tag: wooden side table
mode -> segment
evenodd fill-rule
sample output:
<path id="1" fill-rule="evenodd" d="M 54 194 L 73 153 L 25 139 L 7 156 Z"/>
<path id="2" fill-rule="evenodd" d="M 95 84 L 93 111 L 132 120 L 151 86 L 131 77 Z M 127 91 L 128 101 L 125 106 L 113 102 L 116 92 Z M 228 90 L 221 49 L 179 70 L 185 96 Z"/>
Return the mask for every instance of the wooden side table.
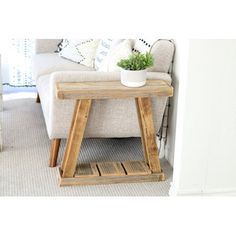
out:
<path id="1" fill-rule="evenodd" d="M 162 96 L 167 96 L 169 97 L 173 95 L 173 88 L 164 81 L 160 80 L 148 80 L 145 86 L 138 88 L 128 88 L 124 86 L 118 81 L 97 81 L 95 82 L 57 83 L 56 95 L 58 99 L 75 99 L 76 103 L 70 131 L 65 150 L 65 152 L 59 172 L 59 176 L 60 186 L 69 185 L 109 184 L 118 183 L 161 181 L 165 180 L 164 174 L 161 168 L 158 154 L 158 150 L 156 142 L 156 135 L 153 120 L 151 97 Z M 105 162 L 81 164 L 77 165 L 77 160 L 80 150 L 92 100 L 97 99 L 114 99 L 116 98 L 122 99 L 129 98 L 134 98 L 136 103 L 137 112 L 141 134 L 142 143 L 144 154 L 144 161 Z"/>

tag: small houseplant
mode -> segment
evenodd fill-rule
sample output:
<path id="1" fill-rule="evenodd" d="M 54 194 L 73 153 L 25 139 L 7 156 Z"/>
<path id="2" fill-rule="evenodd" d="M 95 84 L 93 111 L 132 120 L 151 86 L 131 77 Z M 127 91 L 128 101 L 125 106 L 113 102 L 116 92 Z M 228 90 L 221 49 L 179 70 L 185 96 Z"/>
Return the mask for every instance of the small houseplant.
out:
<path id="1" fill-rule="evenodd" d="M 130 55 L 127 59 L 121 59 L 117 64 L 121 69 L 121 83 L 126 86 L 129 87 L 140 87 L 145 85 L 146 83 L 146 69 L 153 66 L 154 62 L 154 59 L 151 53 L 139 53 L 135 52 Z"/>

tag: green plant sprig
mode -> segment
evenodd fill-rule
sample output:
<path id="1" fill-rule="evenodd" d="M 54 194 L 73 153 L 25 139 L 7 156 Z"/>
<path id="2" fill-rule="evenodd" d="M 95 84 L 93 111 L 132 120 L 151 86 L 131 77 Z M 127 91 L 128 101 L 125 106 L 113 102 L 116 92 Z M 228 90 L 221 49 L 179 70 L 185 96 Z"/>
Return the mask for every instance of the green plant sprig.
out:
<path id="1" fill-rule="evenodd" d="M 153 66 L 154 62 L 154 59 L 151 53 L 140 53 L 134 52 L 136 53 L 132 53 L 127 59 L 122 59 L 116 64 L 120 67 L 126 70 L 130 70 L 134 71 L 139 70 L 143 70 Z"/>

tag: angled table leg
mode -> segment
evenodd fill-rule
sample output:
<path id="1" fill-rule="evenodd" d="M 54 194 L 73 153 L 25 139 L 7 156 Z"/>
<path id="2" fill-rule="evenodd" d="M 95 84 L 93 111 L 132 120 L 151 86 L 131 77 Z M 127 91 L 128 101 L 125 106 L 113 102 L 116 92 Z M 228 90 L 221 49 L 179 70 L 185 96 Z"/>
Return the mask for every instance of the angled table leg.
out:
<path id="1" fill-rule="evenodd" d="M 80 104 L 79 100 L 76 100 L 75 106 L 73 114 L 70 128 L 69 135 L 66 142 L 66 146 L 64 154 L 61 165 L 61 169 L 64 170 L 65 164 L 67 159 L 69 148 L 66 147 L 72 142 L 72 135 L 71 135 L 73 128 L 74 130 L 74 125 L 76 117 L 77 117 L 78 111 Z"/>
<path id="2" fill-rule="evenodd" d="M 66 146 L 66 148 L 62 163 L 62 177 L 73 177 L 75 172 L 78 157 L 80 150 L 81 145 L 83 138 L 84 133 L 88 117 L 91 105 L 91 99 L 83 99 L 81 100 L 77 100 L 76 103 L 73 118 L 71 127 L 69 135 Z"/>
<path id="3" fill-rule="evenodd" d="M 161 169 L 156 141 L 156 136 L 153 119 L 152 109 L 151 102 L 151 98 L 146 97 L 144 98 L 139 97 L 134 99 L 136 100 L 137 113 L 140 127 L 141 135 L 142 142 L 144 153 L 145 158 L 150 168 L 153 173 L 160 173 Z"/>
<path id="4" fill-rule="evenodd" d="M 145 131 L 143 125 L 142 118 L 141 114 L 142 115 L 140 111 L 139 98 L 135 98 L 136 106 L 136 110 L 138 118 L 139 125 L 140 129 L 141 137 L 142 144 L 144 156 L 146 163 L 148 163 L 148 152 L 146 146 Z"/>
<path id="5" fill-rule="evenodd" d="M 60 146 L 61 139 L 53 139 L 52 142 L 51 147 L 50 160 L 49 167 L 55 167 L 57 163 L 57 159 Z"/>

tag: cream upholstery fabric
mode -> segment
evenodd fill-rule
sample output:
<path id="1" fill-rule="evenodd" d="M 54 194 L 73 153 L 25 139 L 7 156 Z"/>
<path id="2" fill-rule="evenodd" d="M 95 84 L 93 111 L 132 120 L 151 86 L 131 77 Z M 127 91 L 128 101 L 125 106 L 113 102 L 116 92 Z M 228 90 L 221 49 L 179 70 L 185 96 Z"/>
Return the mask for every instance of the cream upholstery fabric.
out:
<path id="1" fill-rule="evenodd" d="M 75 102 L 68 100 L 57 100 L 55 94 L 55 83 L 61 81 L 73 82 L 80 81 L 120 80 L 119 72 L 103 72 L 93 71 L 92 69 L 82 65 L 74 63 L 59 57 L 57 53 L 44 53 L 35 55 L 33 62 L 33 75 L 36 80 L 36 84 L 39 94 L 41 100 L 41 104 L 45 119 L 48 135 L 50 139 L 57 138 L 67 138 L 72 117 Z M 136 112 L 135 104 L 133 99 L 118 99 L 116 100 L 99 100 L 93 102 L 85 134 L 86 137 L 135 137 L 140 136 L 140 134 Z M 156 59 L 156 63 L 153 69 L 158 72 L 148 72 L 148 79 L 163 79 L 171 84 L 171 78 L 168 72 L 172 60 L 174 49 L 174 44 L 167 40 L 160 40 L 153 46 L 152 51 Z M 160 129 L 163 114 L 165 109 L 167 98 L 165 97 L 153 98 L 153 107 L 154 119 L 156 131 Z M 51 41 L 49 46 L 40 46 L 43 40 L 37 41 L 38 52 L 46 51 L 48 52 L 53 49 Z M 60 41 L 52 40 L 56 44 Z"/>
<path id="2" fill-rule="evenodd" d="M 61 39 L 37 39 L 35 45 L 35 52 L 36 54 L 45 53 L 54 53 L 58 48 L 58 44 L 63 40 Z"/>
<path id="3" fill-rule="evenodd" d="M 37 80 L 37 88 L 40 95 L 42 107 L 45 119 L 48 134 L 50 139 L 57 138 L 66 138 L 68 134 L 74 108 L 75 102 L 70 100 L 57 100 L 55 94 L 55 84 L 58 82 L 71 81 L 69 82 L 88 81 L 113 80 L 119 80 L 119 73 L 105 72 L 77 72 L 57 72 L 50 75 L 42 76 Z M 134 99 L 117 99 L 115 100 L 99 100 L 93 102 L 86 130 L 85 135 L 87 137 L 136 137 L 140 135 Z M 153 109 L 155 121 L 155 126 L 157 131 L 159 130 L 167 99 L 164 97 L 159 97 L 153 100 Z M 151 72 L 147 74 L 149 79 L 164 79 L 170 83 L 171 79 L 169 75 L 165 73 L 155 73 Z"/>
<path id="4" fill-rule="evenodd" d="M 42 54 L 37 54 L 33 57 L 32 62 L 32 72 L 33 78 L 37 81 L 38 78 L 43 75 L 49 74 L 53 72 L 60 71 L 90 71 L 95 69 L 88 67 L 87 67 L 81 64 L 75 63 L 71 61 L 62 58 L 56 53 L 44 53 Z"/>
<path id="5" fill-rule="evenodd" d="M 155 59 L 154 60 L 154 66 L 148 71 L 155 71 L 168 73 L 168 72 L 170 68 L 173 57 L 174 52 L 175 48 L 173 43 L 168 40 L 158 40 L 151 48 L 150 52 L 152 53 Z"/>
<path id="6" fill-rule="evenodd" d="M 154 56 L 155 60 L 155 64 L 151 71 L 161 72 L 165 72 L 168 73 L 172 61 L 175 48 L 174 43 L 169 40 L 168 40 L 160 39 L 162 40 L 157 40 L 151 48 L 151 52 Z M 53 53 L 57 48 L 57 44 L 62 40 L 58 39 L 37 39 L 36 42 L 36 53 Z M 135 40 L 131 40 L 133 45 L 134 45 Z"/>

